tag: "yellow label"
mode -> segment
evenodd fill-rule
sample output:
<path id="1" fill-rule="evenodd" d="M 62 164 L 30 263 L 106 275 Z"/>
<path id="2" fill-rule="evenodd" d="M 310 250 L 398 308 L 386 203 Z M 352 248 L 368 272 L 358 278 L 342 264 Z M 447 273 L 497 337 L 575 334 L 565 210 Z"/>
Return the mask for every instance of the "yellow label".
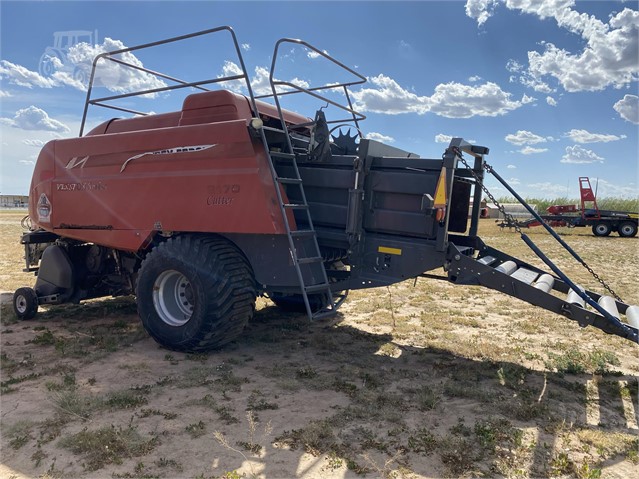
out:
<path id="1" fill-rule="evenodd" d="M 443 167 L 440 174 L 435 192 L 434 207 L 439 208 L 446 206 L 447 200 L 446 173 L 446 169 L 447 168 Z"/>
<path id="2" fill-rule="evenodd" d="M 400 255 L 402 254 L 402 250 L 397 248 L 393 248 L 381 246 L 378 247 L 378 252 L 381 253 L 396 255 Z"/>
<path id="3" fill-rule="evenodd" d="M 631 218 L 639 218 L 639 214 L 629 214 L 628 216 Z"/>

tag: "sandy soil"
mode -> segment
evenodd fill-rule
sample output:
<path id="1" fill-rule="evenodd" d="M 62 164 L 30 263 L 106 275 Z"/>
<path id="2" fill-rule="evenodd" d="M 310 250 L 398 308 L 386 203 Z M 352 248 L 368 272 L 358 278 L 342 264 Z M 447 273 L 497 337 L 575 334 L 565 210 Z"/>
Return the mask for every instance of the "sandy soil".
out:
<path id="1" fill-rule="evenodd" d="M 258 311 L 242 337 L 221 351 L 191 356 L 162 349 L 141 329 L 133 298 L 108 299 L 43 310 L 35 320 L 18 323 L 4 305 L 0 335 L 2 369 L 0 477 L 120 478 L 351 477 L 636 477 L 639 445 L 637 379 L 639 368 L 636 345 L 589 328 L 583 329 L 562 318 L 490 290 L 422 279 L 376 290 L 352 292 L 336 321 L 309 324 L 304 316 L 282 312 L 265 298 L 258 301 Z M 578 247 L 593 266 L 604 268 L 619 294 L 637 304 L 637 239 L 595 238 L 584 232 L 567 231 L 565 238 Z M 9 291 L 33 280 L 21 270 L 21 252 L 12 245 L 20 231 L 17 215 L 0 215 L 3 250 L 0 256 L 0 290 Z M 526 252 L 516 234 L 499 230 L 487 221 L 480 232 L 489 243 L 516 255 Z M 558 260 L 587 287 L 595 289 L 593 281 L 561 255 Z M 549 237 L 535 231 L 533 239 L 544 247 L 550 247 Z"/>

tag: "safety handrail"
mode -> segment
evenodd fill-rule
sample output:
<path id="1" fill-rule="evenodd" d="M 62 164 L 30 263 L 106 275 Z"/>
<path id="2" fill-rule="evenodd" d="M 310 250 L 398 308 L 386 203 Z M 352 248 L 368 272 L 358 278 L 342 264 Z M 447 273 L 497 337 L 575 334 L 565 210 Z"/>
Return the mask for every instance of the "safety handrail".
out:
<path id="1" fill-rule="evenodd" d="M 327 121 L 327 124 L 332 123 L 341 123 L 353 121 L 358 131 L 361 131 L 359 127 L 359 121 L 363 120 L 367 117 L 354 109 L 348 91 L 349 86 L 365 83 L 368 80 L 363 76 L 328 54 L 305 41 L 299 39 L 285 38 L 276 41 L 269 77 L 272 93 L 270 94 L 258 96 L 257 98 L 273 98 L 276 105 L 283 129 L 288 132 L 288 128 L 284 120 L 284 116 L 279 98 L 280 96 L 289 95 L 300 93 L 305 93 L 351 114 L 351 118 Z M 276 67 L 279 56 L 279 47 L 285 43 L 291 43 L 304 46 L 351 74 L 358 78 L 357 80 L 310 88 L 305 88 L 289 81 L 277 80 L 275 76 Z M 328 98 L 317 93 L 319 91 L 336 89 L 337 88 L 342 88 L 348 103 L 348 107 L 340 104 Z M 293 152 L 290 136 L 287 133 L 287 139 L 289 151 Z M 289 91 L 278 92 L 278 86 L 289 87 Z"/>
<path id="2" fill-rule="evenodd" d="M 222 26 L 210 29 L 135 46 L 102 53 L 96 56 L 93 61 L 80 129 L 79 136 L 83 136 L 85 127 L 88 110 L 91 105 L 104 107 L 137 115 L 144 115 L 148 114 L 120 106 L 112 105 L 105 103 L 120 99 L 181 89 L 190 87 L 205 91 L 210 91 L 202 85 L 232 81 L 244 80 L 249 94 L 253 115 L 257 117 L 257 108 L 254 95 L 239 44 L 233 29 L 229 26 Z M 242 73 L 223 77 L 219 77 L 197 81 L 189 82 L 140 66 L 131 64 L 115 57 L 117 55 L 189 39 L 200 36 L 212 34 L 226 30 L 231 36 L 235 49 Z M 101 60 L 109 61 L 177 83 L 176 85 L 169 85 L 162 87 L 130 92 L 98 98 L 91 99 L 93 91 L 97 66 Z"/>

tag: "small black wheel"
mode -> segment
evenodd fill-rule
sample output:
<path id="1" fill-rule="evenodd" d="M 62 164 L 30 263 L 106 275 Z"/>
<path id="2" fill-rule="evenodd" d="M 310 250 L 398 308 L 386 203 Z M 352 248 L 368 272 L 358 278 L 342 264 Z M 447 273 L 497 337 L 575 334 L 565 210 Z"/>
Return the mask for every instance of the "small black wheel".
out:
<path id="1" fill-rule="evenodd" d="M 154 248 L 144 259 L 139 272 L 136 288 L 138 311 L 145 329 L 160 344 L 170 349 L 189 352 L 204 351 L 221 347 L 238 336 L 254 313 L 256 294 L 255 282 L 251 266 L 239 250 L 229 242 L 221 238 L 185 235 L 172 238 Z"/>
<path id="2" fill-rule="evenodd" d="M 16 316 L 21 320 L 28 320 L 33 318 L 36 316 L 38 309 L 38 300 L 37 295 L 34 289 L 29 287 L 24 287 L 16 290 L 13 296 L 13 306 Z"/>
<path id="3" fill-rule="evenodd" d="M 612 230 L 611 226 L 607 223 L 599 222 L 601 223 L 597 223 L 592 226 L 592 231 L 595 236 L 602 237 L 609 236 Z"/>
<path id="4" fill-rule="evenodd" d="M 624 237 L 633 237 L 637 235 L 638 228 L 636 224 L 632 222 L 628 221 L 620 224 L 618 228 L 618 232 L 619 236 Z"/>

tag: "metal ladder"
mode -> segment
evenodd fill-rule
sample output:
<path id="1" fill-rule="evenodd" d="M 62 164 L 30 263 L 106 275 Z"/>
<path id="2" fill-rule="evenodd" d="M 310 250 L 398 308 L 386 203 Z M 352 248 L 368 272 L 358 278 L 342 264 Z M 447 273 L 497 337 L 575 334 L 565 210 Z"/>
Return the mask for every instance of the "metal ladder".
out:
<path id="1" fill-rule="evenodd" d="M 276 42 L 269 77 L 271 93 L 256 98 L 264 98 L 273 97 L 280 121 L 281 129 L 261 127 L 262 141 L 268 155 L 271 172 L 276 188 L 276 192 L 288 239 L 292 262 L 297 274 L 302 295 L 309 319 L 314 320 L 335 315 L 339 307 L 346 298 L 347 292 L 333 296 L 310 212 L 298 166 L 296 153 L 293 147 L 289 127 L 284 118 L 279 96 L 294 93 L 304 93 L 346 112 L 351 116 L 345 120 L 333 120 L 332 124 L 352 120 L 358 128 L 358 120 L 363 120 L 365 116 L 353 110 L 348 90 L 349 86 L 365 83 L 366 78 L 330 56 L 325 52 L 299 39 L 282 38 Z M 275 79 L 275 73 L 279 47 L 285 43 L 298 45 L 312 51 L 353 75 L 354 80 L 313 88 L 304 88 L 294 83 Z M 284 133 L 287 152 L 270 151 L 264 129 Z M 344 106 L 318 93 L 320 90 L 342 88 L 349 106 Z M 303 218 L 301 222 L 307 224 L 306 229 L 298 229 L 292 230 L 289 215 L 293 216 L 296 210 Z M 257 105 L 243 64 L 242 66 L 255 115 L 258 115 Z M 275 162 L 287 163 L 291 166 L 286 176 L 280 176 Z M 289 195 L 293 196 L 294 191 L 300 195 L 298 201 L 293 203 L 285 201 L 282 191 L 286 187 Z M 321 298 L 320 307 L 315 309 L 309 300 L 309 295 Z M 302 267 L 314 281 L 308 285 Z M 288 88 L 286 92 L 278 92 L 277 86 Z"/>
<path id="2" fill-rule="evenodd" d="M 270 170 L 276 187 L 276 193 L 288 240 L 292 262 L 298 278 L 303 299 L 308 316 L 311 321 L 334 315 L 341 303 L 341 298 L 334 299 L 317 239 L 317 234 L 314 228 L 302 181 L 297 163 L 296 153 L 270 151 L 266 137 L 262 131 L 263 140 L 269 159 Z M 294 215 L 294 210 L 303 213 L 303 222 L 307 225 L 305 229 L 291 229 L 290 215 Z M 285 177 L 279 174 L 275 162 L 288 164 L 293 174 Z M 283 188 L 290 190 L 297 188 L 298 199 L 294 202 L 283 196 Z M 321 299 L 320 308 L 314 309 L 308 295 L 319 295 Z M 302 267 L 308 266 L 308 275 L 314 278 L 320 277 L 318 281 L 308 285 Z M 294 151 L 290 140 L 290 136 L 287 130 L 278 130 L 286 135 L 289 151 Z"/>

